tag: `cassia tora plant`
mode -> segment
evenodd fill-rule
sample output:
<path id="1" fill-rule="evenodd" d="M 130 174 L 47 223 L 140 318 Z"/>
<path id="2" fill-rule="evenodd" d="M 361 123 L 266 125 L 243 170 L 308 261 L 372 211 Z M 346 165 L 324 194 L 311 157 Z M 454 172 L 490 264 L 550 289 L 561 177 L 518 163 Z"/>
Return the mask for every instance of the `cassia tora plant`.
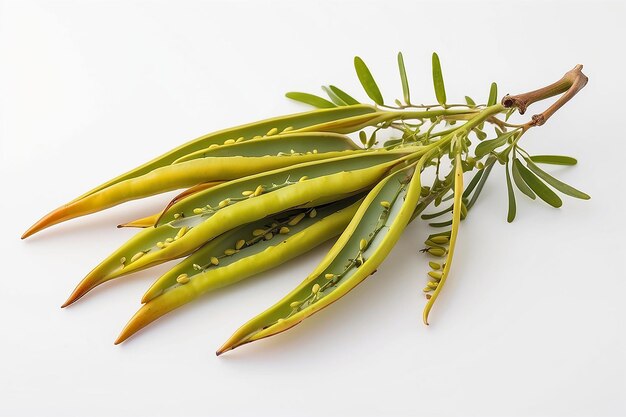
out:
<path id="1" fill-rule="evenodd" d="M 354 61 L 357 76 L 373 105 L 362 103 L 334 85 L 322 87 L 329 99 L 303 92 L 289 92 L 286 97 L 314 106 L 316 110 L 269 119 L 207 134 L 99 186 L 44 216 L 23 235 L 23 239 L 49 226 L 132 200 L 178 189 L 186 189 L 161 211 L 120 226 L 144 228 L 98 265 L 79 284 L 62 307 L 68 306 L 102 283 L 174 259 L 185 258 L 156 281 L 142 297 L 142 305 L 114 343 L 121 342 L 160 317 L 202 295 L 280 265 L 339 235 L 334 245 L 314 271 L 288 295 L 238 329 L 216 354 L 286 330 L 342 297 L 378 269 L 409 223 L 419 218 L 438 231 L 428 234 L 421 252 L 431 258 L 423 292 L 427 298 L 422 320 L 428 325 L 429 314 L 449 277 L 461 223 L 468 217 L 496 164 L 503 165 L 508 197 L 507 222 L 516 218 L 516 192 L 559 208 L 563 202 L 556 192 L 584 200 L 590 196 L 556 179 L 539 165 L 575 165 L 575 158 L 555 155 L 532 155 L 521 147 L 521 139 L 533 127 L 541 126 L 588 83 L 579 64 L 558 81 L 537 90 L 517 95 L 505 95 L 499 102 L 497 85 L 492 82 L 486 104 L 478 104 L 466 95 L 464 103 L 448 103 L 438 54 L 432 54 L 432 75 L 436 104 L 415 104 L 412 100 L 402 53 L 397 60 L 403 96 L 391 104 L 386 101 L 365 62 L 357 56 Z M 517 110 L 522 116 L 533 103 L 561 94 L 548 109 L 517 125 L 508 119 Z M 361 143 L 360 147 L 348 135 L 354 133 Z M 378 144 L 384 130 L 388 139 Z"/>

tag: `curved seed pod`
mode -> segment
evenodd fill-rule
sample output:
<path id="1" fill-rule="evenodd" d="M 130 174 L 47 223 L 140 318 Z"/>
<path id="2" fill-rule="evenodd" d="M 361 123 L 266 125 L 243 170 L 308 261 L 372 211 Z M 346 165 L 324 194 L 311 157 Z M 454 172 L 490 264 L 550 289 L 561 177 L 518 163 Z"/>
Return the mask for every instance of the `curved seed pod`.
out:
<path id="1" fill-rule="evenodd" d="M 121 181 L 147 173 L 156 168 L 170 164 L 182 156 L 208 147 L 213 144 L 221 144 L 230 139 L 236 139 L 243 137 L 245 141 L 258 136 L 262 136 L 274 129 L 282 132 L 286 129 L 296 130 L 361 115 L 378 112 L 375 107 L 367 105 L 355 105 L 338 108 L 316 110 L 267 119 L 210 133 L 188 142 L 148 162 L 97 187 L 77 198 L 78 199 Z"/>
<path id="2" fill-rule="evenodd" d="M 295 133 L 279 134 L 259 140 L 246 141 L 242 142 L 219 146 L 213 145 L 211 147 L 188 154 L 174 161 L 174 164 L 200 158 L 213 157 L 228 157 L 241 156 L 245 157 L 258 156 L 266 156 L 302 154 L 310 153 L 315 149 L 319 153 L 347 150 L 355 150 L 360 149 L 351 139 L 346 136 L 340 134 L 324 132 L 306 132 L 302 133 Z"/>
<path id="3" fill-rule="evenodd" d="M 224 146 L 225 150 L 206 151 L 207 157 L 178 163 L 157 168 L 143 175 L 118 182 L 78 200 L 69 203 L 46 215 L 28 230 L 22 237 L 26 237 L 38 231 L 67 220 L 100 211 L 125 202 L 169 191 L 192 186 L 209 181 L 228 180 L 305 162 L 342 156 L 345 151 L 358 149 L 351 140 L 341 135 L 324 133 L 290 135 L 265 140 Z M 272 157 L 267 153 L 272 151 Z"/>
<path id="4" fill-rule="evenodd" d="M 155 227 L 142 230 L 88 274 L 76 288 L 63 306 L 71 304 L 95 287 L 106 281 L 174 259 L 187 255 L 217 236 L 236 227 L 294 207 L 317 205 L 342 199 L 372 187 L 399 159 L 399 152 L 377 151 L 366 154 L 361 154 L 289 167 L 228 182 L 191 196 L 173 205 Z M 242 191 L 256 188 L 267 190 L 255 198 L 242 197 Z M 306 177 L 311 178 L 305 181 L 289 179 Z M 122 267 L 119 262 L 122 257 L 126 261 Z M 226 201 L 230 202 L 220 208 L 220 204 Z M 198 201 L 202 201 L 200 206 L 195 205 Z"/>
<path id="5" fill-rule="evenodd" d="M 325 176 L 338 173 L 372 168 L 375 166 L 379 166 L 386 170 L 406 155 L 419 149 L 414 147 L 412 150 L 378 150 L 360 153 L 353 152 L 349 155 L 322 161 L 318 161 L 296 165 L 244 178 L 201 192 L 168 207 L 156 225 L 160 225 L 175 220 L 179 216 L 186 218 L 193 217 L 199 207 L 215 207 L 222 201 L 228 198 L 233 202 L 242 203 L 247 200 L 257 198 L 286 187 L 293 187 L 302 182 L 309 183 L 315 179 L 315 184 L 322 184 L 321 179 Z M 201 213 L 205 217 L 213 213 Z"/>
<path id="6" fill-rule="evenodd" d="M 423 312 L 423 322 L 428 326 L 428 317 L 433 305 L 442 289 L 445 283 L 451 267 L 460 221 L 461 223 L 461 211 L 463 188 L 463 171 L 460 153 L 457 153 L 455 160 L 455 175 L 454 196 L 452 225 L 452 229 L 449 238 L 448 251 L 443 270 L 441 274 L 439 282 L 428 300 Z M 430 238 L 433 239 L 438 236 Z"/>
<path id="7" fill-rule="evenodd" d="M 150 227 L 154 226 L 160 217 L 161 216 L 161 212 L 139 219 L 134 220 L 123 224 L 118 225 L 118 228 L 129 227 L 143 228 Z M 208 189 L 212 187 L 224 183 L 219 181 L 217 182 L 211 182 L 199 184 L 188 189 L 184 191 L 179 194 L 171 201 L 167 207 L 189 196 L 201 191 Z"/>
<path id="8" fill-rule="evenodd" d="M 282 300 L 244 325 L 217 351 L 218 355 L 244 344 L 282 332 L 294 326 L 306 318 L 340 298 L 374 272 L 390 251 L 409 222 L 417 205 L 421 190 L 420 177 L 422 158 L 411 179 L 412 166 L 399 170 L 383 179 L 368 195 L 347 228 L 325 258 L 310 276 Z M 389 209 L 381 204 L 384 200 L 390 203 Z"/>
<path id="9" fill-rule="evenodd" d="M 156 169 L 169 165 L 178 159 L 190 153 L 205 149 L 214 144 L 219 145 L 231 140 L 235 141 L 239 139 L 248 140 L 265 135 L 273 131 L 300 130 L 306 128 L 311 132 L 322 131 L 326 132 L 331 131 L 327 122 L 349 119 L 346 123 L 336 125 L 348 132 L 354 131 L 348 127 L 356 123 L 360 126 L 366 120 L 357 117 L 361 115 L 373 114 L 370 119 L 374 118 L 379 112 L 375 107 L 367 105 L 354 105 L 328 109 L 321 109 L 274 118 L 264 120 L 211 133 L 190 141 L 130 171 L 106 182 L 98 186 L 68 203 L 68 206 L 84 198 L 107 188 L 117 183 L 144 175 Z M 22 235 L 23 239 L 51 225 L 65 220 L 61 215 L 64 205 L 58 209 L 45 216 L 32 226 Z M 322 126 L 322 130 L 315 129 L 317 125 Z M 356 120 L 351 119 L 357 115 Z"/>
<path id="10" fill-rule="evenodd" d="M 317 208 L 317 216 L 311 217 L 312 209 L 302 209 L 258 221 L 227 232 L 202 247 L 157 280 L 144 296 L 141 303 L 145 303 L 124 328 L 115 343 L 121 343 L 136 332 L 167 313 L 193 300 L 203 294 L 229 285 L 275 267 L 310 250 L 325 241 L 337 235 L 344 229 L 356 212 L 362 201 L 353 198 Z M 253 233 L 254 229 L 273 230 L 281 227 L 300 213 L 306 214 L 298 224 L 290 227 L 289 233 L 283 234 L 276 233 L 267 241 L 262 235 L 254 237 Z M 237 252 L 231 255 L 224 255 L 225 251 L 236 246 L 241 240 L 245 242 Z M 183 285 L 178 278 L 182 276 L 186 278 Z"/>

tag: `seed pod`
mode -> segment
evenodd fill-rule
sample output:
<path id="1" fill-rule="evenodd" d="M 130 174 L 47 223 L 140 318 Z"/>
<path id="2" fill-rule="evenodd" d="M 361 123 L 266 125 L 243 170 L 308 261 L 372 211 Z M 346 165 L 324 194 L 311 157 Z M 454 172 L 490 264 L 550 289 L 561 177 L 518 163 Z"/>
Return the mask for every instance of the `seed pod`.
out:
<path id="1" fill-rule="evenodd" d="M 446 236 L 434 236 L 430 238 L 429 241 L 433 242 L 436 244 L 446 244 L 449 242 L 449 238 Z"/>
<path id="2" fill-rule="evenodd" d="M 437 270 L 441 268 L 441 265 L 438 263 L 430 261 L 429 264 L 429 265 L 432 269 Z"/>
<path id="3" fill-rule="evenodd" d="M 446 251 L 444 249 L 435 247 L 432 247 L 427 250 L 428 253 L 432 255 L 437 257 L 441 257 L 445 255 L 446 253 Z"/>
<path id="4" fill-rule="evenodd" d="M 438 280 L 440 280 L 442 276 L 442 273 L 439 271 L 429 271 L 428 274 L 431 278 Z"/>
<path id="5" fill-rule="evenodd" d="M 432 289 L 436 289 L 438 286 L 439 285 L 435 282 L 431 282 L 433 281 L 427 283 L 427 287 L 431 288 Z"/>

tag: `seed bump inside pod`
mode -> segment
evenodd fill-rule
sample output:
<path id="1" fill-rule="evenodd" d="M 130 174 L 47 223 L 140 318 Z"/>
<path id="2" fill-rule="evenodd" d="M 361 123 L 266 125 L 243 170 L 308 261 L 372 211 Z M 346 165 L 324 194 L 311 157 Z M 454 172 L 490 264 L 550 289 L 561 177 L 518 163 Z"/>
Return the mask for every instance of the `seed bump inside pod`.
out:
<path id="1" fill-rule="evenodd" d="M 273 238 L 273 233 L 270 232 L 270 233 L 265 234 L 264 237 L 265 240 L 269 240 Z"/>
<path id="2" fill-rule="evenodd" d="M 141 251 L 132 256 L 132 257 L 130 261 L 131 263 L 136 261 L 141 258 L 141 257 L 145 255 L 145 252 Z"/>
<path id="3" fill-rule="evenodd" d="M 237 250 L 229 248 L 230 249 L 226 249 L 224 252 L 225 255 L 230 256 L 238 252 Z"/>
<path id="4" fill-rule="evenodd" d="M 212 144 L 207 148 L 210 150 L 214 149 L 219 147 L 219 145 L 217 144 Z"/>
<path id="5" fill-rule="evenodd" d="M 252 232 L 253 236 L 257 237 L 265 234 L 266 233 L 265 230 L 261 229 L 256 229 Z"/>
<path id="6" fill-rule="evenodd" d="M 222 208 L 225 207 L 230 204 L 231 201 L 230 198 L 228 198 L 223 200 L 218 204 L 218 208 Z"/>
<path id="7" fill-rule="evenodd" d="M 316 283 L 317 284 L 314 284 L 312 288 L 312 292 L 313 294 L 317 294 L 318 293 L 320 289 L 320 285 Z"/>
<path id="8" fill-rule="evenodd" d="M 235 143 L 235 139 L 229 139 L 225 141 L 224 144 L 227 145 L 233 144 Z"/>
<path id="9" fill-rule="evenodd" d="M 283 227 L 280 228 L 279 233 L 280 234 L 288 234 L 290 230 L 288 227 L 283 226 Z"/>
<path id="10" fill-rule="evenodd" d="M 335 276 L 335 274 L 330 273 L 326 273 L 325 276 L 326 279 L 333 279 Z"/>
<path id="11" fill-rule="evenodd" d="M 443 248 L 432 247 L 430 248 L 429 248 L 427 252 L 432 255 L 435 256 L 440 257 L 444 256 L 446 252 Z"/>
<path id="12" fill-rule="evenodd" d="M 204 210 L 202 209 L 204 208 L 194 208 L 193 211 L 193 213 L 197 215 L 202 214 Z"/>
<path id="13" fill-rule="evenodd" d="M 366 239 L 361 239 L 359 243 L 359 248 L 362 252 L 367 246 L 367 242 L 368 243 Z"/>
<path id="14" fill-rule="evenodd" d="M 278 127 L 277 129 L 276 127 L 271 129 L 267 132 L 266 136 L 271 136 L 276 134 L 277 132 L 278 134 Z"/>
<path id="15" fill-rule="evenodd" d="M 211 256 L 210 261 L 211 264 L 216 266 L 219 265 L 219 259 L 216 257 L 212 257 Z"/>
<path id="16" fill-rule="evenodd" d="M 390 208 L 390 202 L 386 201 L 381 201 L 380 203 L 382 207 L 386 208 L 386 209 Z"/>
<path id="17" fill-rule="evenodd" d="M 183 285 L 189 282 L 190 280 L 190 279 L 188 275 L 183 273 L 178 276 L 176 280 L 178 283 Z"/>
<path id="18" fill-rule="evenodd" d="M 302 176 L 299 180 L 299 182 L 303 182 L 307 180 L 309 177 L 305 175 L 306 176 Z"/>
<path id="19" fill-rule="evenodd" d="M 299 213 L 299 214 L 293 217 L 288 223 L 289 226 L 294 226 L 298 224 L 305 216 L 305 213 Z"/>
<path id="20" fill-rule="evenodd" d="M 253 194 L 255 192 L 248 190 L 244 191 L 241 194 L 244 196 L 249 196 Z"/>
<path id="21" fill-rule="evenodd" d="M 315 208 L 314 208 L 310 211 L 309 216 L 311 218 L 315 218 L 317 214 L 317 212 Z"/>
<path id="22" fill-rule="evenodd" d="M 263 185 L 259 185 L 255 190 L 254 192 L 254 196 L 258 196 L 262 194 L 264 190 L 264 189 Z"/>
<path id="23" fill-rule="evenodd" d="M 301 302 L 299 301 L 295 301 L 291 303 L 290 302 L 290 307 L 293 308 L 299 307 L 301 304 Z"/>
<path id="24" fill-rule="evenodd" d="M 245 244 L 245 240 L 241 239 L 236 242 L 235 249 L 240 250 Z"/>

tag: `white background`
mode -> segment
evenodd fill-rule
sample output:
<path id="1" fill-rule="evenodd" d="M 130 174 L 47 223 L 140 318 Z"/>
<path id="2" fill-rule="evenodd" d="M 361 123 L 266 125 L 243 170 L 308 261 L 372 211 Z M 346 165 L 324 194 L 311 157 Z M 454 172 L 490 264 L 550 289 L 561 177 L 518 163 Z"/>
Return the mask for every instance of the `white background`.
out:
<path id="1" fill-rule="evenodd" d="M 31 1 L 0 1 L 0 146 L 2 286 L 0 290 L 0 416 L 107 415 L 310 416 L 426 415 L 431 416 L 609 416 L 626 414 L 624 187 L 625 138 L 623 133 L 625 8 L 623 2 L 440 2 L 394 1 L 314 2 L 278 1 L 271 2 Z M 158 210 L 169 196 L 132 203 L 50 229 L 24 242 L 18 236 L 43 214 L 101 182 L 187 140 L 213 130 L 306 108 L 282 97 L 290 89 L 318 92 L 320 84 L 335 83 L 364 100 L 351 65 L 356 53 L 367 60 L 386 97 L 401 96 L 395 60 L 396 51 L 403 50 L 414 97 L 431 103 L 430 54 L 435 49 L 441 56 L 449 99 L 459 101 L 465 93 L 485 101 L 490 81 L 498 81 L 501 94 L 522 92 L 549 83 L 580 62 L 591 79 L 586 89 L 545 125 L 524 137 L 525 147 L 533 153 L 561 153 L 578 157 L 580 165 L 549 170 L 594 197 L 586 202 L 568 198 L 560 211 L 518 196 L 518 219 L 507 225 L 504 173 L 499 165 L 462 230 L 452 275 L 433 312 L 429 329 L 420 322 L 427 260 L 416 252 L 427 231 L 425 224 L 412 224 L 378 273 L 339 302 L 286 333 L 216 358 L 213 352 L 241 324 L 275 302 L 307 275 L 330 245 L 243 284 L 212 294 L 169 315 L 120 347 L 111 343 L 138 306 L 141 293 L 165 268 L 156 268 L 100 287 L 70 309 L 58 309 L 72 288 L 93 266 L 135 232 L 115 229 L 115 224 Z"/>

